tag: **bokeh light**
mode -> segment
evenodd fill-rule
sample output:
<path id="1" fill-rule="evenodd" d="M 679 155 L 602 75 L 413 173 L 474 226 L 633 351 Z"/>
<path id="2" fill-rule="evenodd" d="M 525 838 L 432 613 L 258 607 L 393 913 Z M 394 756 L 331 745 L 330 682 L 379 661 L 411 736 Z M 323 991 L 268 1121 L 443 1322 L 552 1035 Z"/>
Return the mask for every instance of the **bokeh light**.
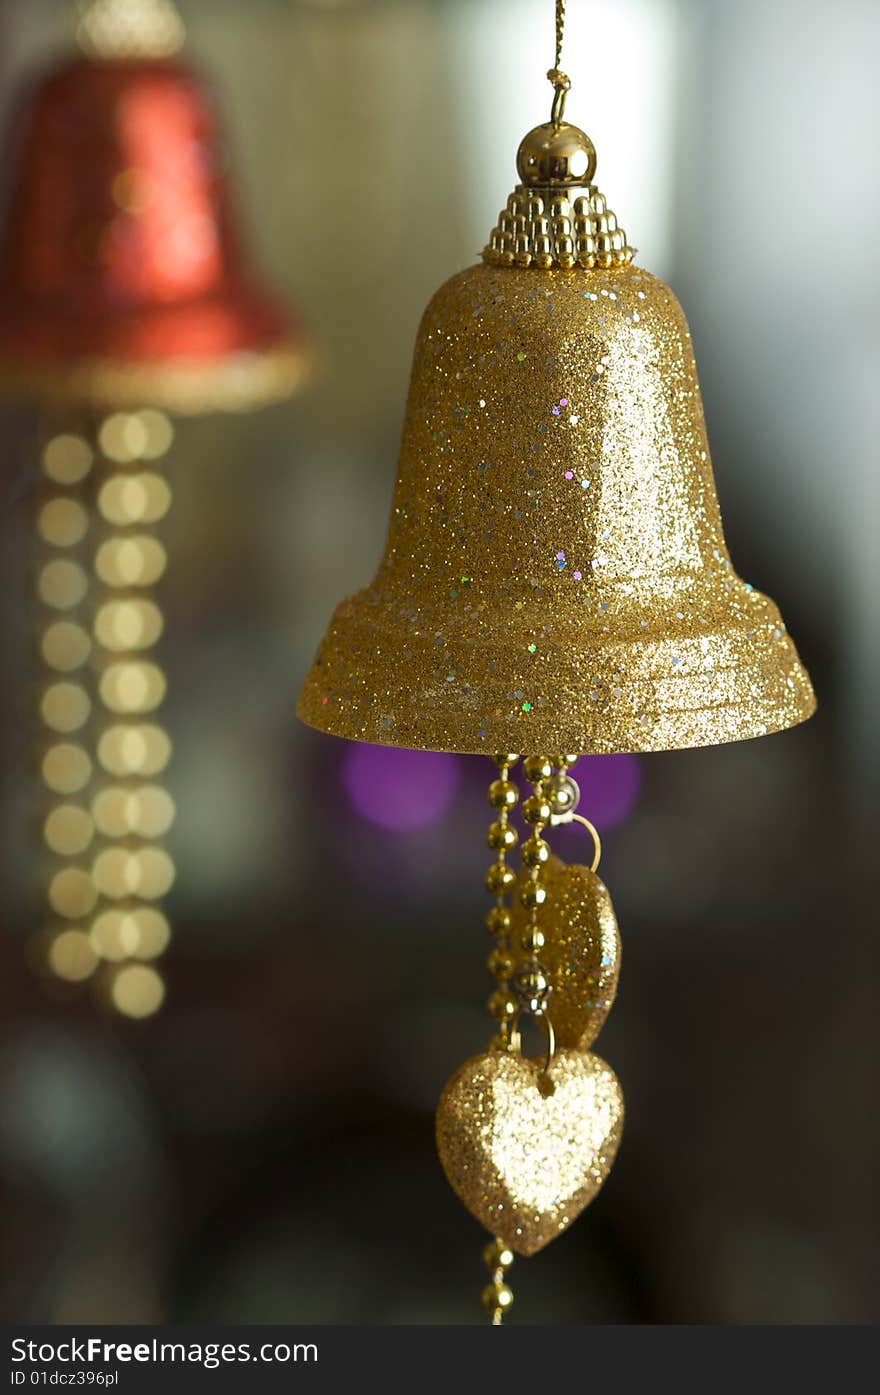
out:
<path id="1" fill-rule="evenodd" d="M 172 859 L 163 847 L 143 846 L 134 855 L 137 865 L 137 894 L 147 900 L 159 900 L 167 894 L 174 882 L 176 870 Z"/>
<path id="2" fill-rule="evenodd" d="M 48 960 L 50 968 L 58 977 L 70 982 L 79 982 L 85 980 L 93 973 L 98 961 L 87 934 L 76 929 L 67 929 L 54 936 L 50 943 L 48 951 Z"/>
<path id="3" fill-rule="evenodd" d="M 46 818 L 43 831 L 46 844 L 54 852 L 61 856 L 74 857 L 84 852 L 91 842 L 94 835 L 94 826 L 92 818 L 87 811 L 79 806 L 71 804 L 62 804 L 53 809 Z"/>
<path id="4" fill-rule="evenodd" d="M 43 466 L 45 474 L 57 483 L 65 485 L 72 485 L 78 483 L 88 474 L 93 462 L 93 453 L 91 447 L 83 437 L 71 434 L 61 434 L 51 439 L 45 447 L 43 455 Z"/>
<path id="5" fill-rule="evenodd" d="M 62 558 L 57 558 L 47 563 L 41 570 L 38 580 L 38 595 L 44 604 L 55 609 L 70 609 L 78 605 L 84 599 L 88 586 L 88 578 L 86 572 L 78 563 Z"/>
<path id="6" fill-rule="evenodd" d="M 127 598 L 107 602 L 100 606 L 95 617 L 94 626 L 95 637 L 104 648 L 114 652 L 130 651 L 150 647 L 155 644 L 162 632 L 163 620 L 160 610 L 154 602 L 145 599 Z"/>
<path id="7" fill-rule="evenodd" d="M 118 463 L 126 464 L 141 458 L 149 440 L 148 430 L 140 414 L 119 412 L 112 415 L 103 421 L 99 430 L 98 440 L 101 450 L 108 459 Z"/>
<path id="8" fill-rule="evenodd" d="M 133 790 L 127 787 L 111 786 L 99 791 L 92 800 L 92 812 L 96 826 L 107 837 L 122 837 L 134 835 L 146 838 L 162 837 L 171 826 L 175 813 L 174 802 L 169 793 L 158 785 L 145 785 Z"/>
<path id="9" fill-rule="evenodd" d="M 68 682 L 59 682 L 49 686 L 45 691 L 41 700 L 41 714 L 44 724 L 54 731 L 65 734 L 78 730 L 88 719 L 91 709 L 91 701 L 87 692 L 80 684 Z"/>
<path id="10" fill-rule="evenodd" d="M 154 775 L 165 769 L 171 754 L 171 742 L 166 732 L 159 726 L 152 724 L 129 725 L 119 724 L 108 728 L 101 735 L 98 745 L 98 755 L 103 768 L 110 774 L 122 777 L 133 775 Z"/>
<path id="11" fill-rule="evenodd" d="M 55 547 L 71 547 L 81 541 L 88 529 L 88 516 L 84 507 L 77 500 L 60 497 L 49 500 L 39 511 L 37 522 L 37 530 L 43 541 Z"/>
<path id="12" fill-rule="evenodd" d="M 155 664 L 141 660 L 112 663 L 102 675 L 99 684 L 101 699 L 107 708 L 116 713 L 144 713 L 152 711 L 163 701 L 167 684 L 161 669 Z"/>
<path id="13" fill-rule="evenodd" d="M 353 807 L 362 818 L 383 828 L 396 831 L 414 830 L 441 818 L 454 798 L 460 779 L 459 761 L 455 756 L 443 753 L 414 751 L 354 742 L 345 752 L 343 768 L 343 781 Z"/>
<path id="14" fill-rule="evenodd" d="M 57 914 L 67 919 L 79 919 L 89 914 L 94 907 L 97 899 L 97 890 L 91 877 L 83 868 L 68 866 L 57 872 L 50 881 L 48 893 L 49 904 Z"/>
<path id="15" fill-rule="evenodd" d="M 640 757 L 630 754 L 617 755 L 594 755 L 581 757 L 570 770 L 582 791 L 579 811 L 597 825 L 601 832 L 625 821 L 636 807 L 642 781 L 642 763 Z"/>
<path id="16" fill-rule="evenodd" d="M 159 521 L 167 512 L 171 502 L 171 491 L 166 481 L 154 472 L 134 475 L 117 475 L 106 481 L 100 492 L 98 501 L 99 509 L 108 522 L 122 527 Z"/>
<path id="17" fill-rule="evenodd" d="M 132 956 L 139 943 L 139 933 L 135 916 L 130 910 L 113 908 L 103 911 L 96 918 L 92 925 L 89 936 L 93 949 L 102 959 L 112 962 L 119 962 Z"/>
<path id="18" fill-rule="evenodd" d="M 167 560 L 164 547 L 158 540 L 148 535 L 129 537 L 115 537 L 107 540 L 98 549 L 95 560 L 95 569 L 100 579 L 110 587 L 146 586 L 155 583 L 163 573 Z"/>
<path id="19" fill-rule="evenodd" d="M 54 792 L 66 795 L 79 791 L 86 785 L 91 777 L 92 769 L 91 759 L 83 747 L 72 743 L 58 743 L 47 750 L 43 758 L 41 770 L 44 783 Z"/>
<path id="20" fill-rule="evenodd" d="M 168 416 L 160 410 L 148 408 L 141 411 L 137 414 L 141 425 L 145 433 L 145 441 L 141 450 L 141 457 L 146 460 L 155 460 L 167 453 L 173 443 L 174 435 L 174 427 Z"/>
<path id="21" fill-rule="evenodd" d="M 143 960 L 153 959 L 163 954 L 170 943 L 171 933 L 169 922 L 163 912 L 151 906 L 141 906 L 130 913 L 135 923 L 136 939 L 131 951 L 133 957 Z"/>
<path id="22" fill-rule="evenodd" d="M 111 1000 L 120 1013 L 139 1020 L 153 1015 L 161 1006 L 165 996 L 165 988 L 162 978 L 154 968 L 141 964 L 127 964 L 115 973 L 111 987 Z"/>
<path id="23" fill-rule="evenodd" d="M 70 621 L 57 621 L 49 626 L 44 633 L 41 644 L 41 650 L 44 661 L 48 667 L 63 672 L 71 672 L 82 666 L 88 658 L 91 651 L 91 640 L 87 632 L 82 626 Z"/>
<path id="24" fill-rule="evenodd" d="M 95 886 L 102 896 L 115 900 L 126 899 L 139 891 L 140 869 L 136 853 L 124 847 L 109 847 L 99 853 L 92 865 L 92 876 Z"/>
<path id="25" fill-rule="evenodd" d="M 126 813 L 132 833 L 145 838 L 159 838 L 165 835 L 173 823 L 175 816 L 175 807 L 173 797 L 159 785 L 146 785 L 128 793 Z"/>
<path id="26" fill-rule="evenodd" d="M 91 928 L 90 939 L 95 952 L 103 959 L 114 963 L 129 959 L 150 960 L 163 954 L 170 941 L 170 927 L 167 919 L 161 911 L 150 905 L 106 909 L 97 916 Z"/>
<path id="27" fill-rule="evenodd" d="M 148 900 L 159 899 L 167 893 L 173 883 L 175 872 L 173 861 L 164 849 L 149 846 L 134 850 L 124 847 L 107 847 L 95 858 L 92 868 L 92 876 L 95 886 L 102 895 L 114 900 L 121 900 L 135 895 Z"/>

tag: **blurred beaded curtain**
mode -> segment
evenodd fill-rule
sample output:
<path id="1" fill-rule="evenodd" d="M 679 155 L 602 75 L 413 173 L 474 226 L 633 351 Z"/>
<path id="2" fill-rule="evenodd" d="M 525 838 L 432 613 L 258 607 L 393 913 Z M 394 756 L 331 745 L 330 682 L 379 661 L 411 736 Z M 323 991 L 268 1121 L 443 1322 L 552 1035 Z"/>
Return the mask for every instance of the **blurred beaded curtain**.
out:
<path id="1" fill-rule="evenodd" d="M 27 90 L 10 122 L 9 176 L 0 264 L 0 383 L 9 395 L 32 398 L 43 407 L 40 450 L 43 479 L 36 496 L 38 641 L 44 671 L 37 689 L 44 733 L 40 751 L 48 904 L 43 929 L 30 946 L 32 958 L 68 984 L 92 980 L 106 1002 L 130 1017 L 149 1017 L 161 1006 L 165 987 L 156 963 L 171 935 L 161 904 L 174 881 L 174 863 L 163 842 L 174 818 L 174 802 L 164 782 L 172 741 L 157 716 L 168 684 L 154 652 L 165 625 L 155 589 L 167 565 L 165 548 L 154 532 L 171 504 L 171 486 L 161 467 L 175 436 L 169 415 L 248 409 L 289 396 L 302 379 L 304 355 L 290 321 L 256 281 L 240 250 L 226 183 L 226 162 L 207 92 L 179 56 L 185 30 L 171 0 L 81 0 L 77 33 L 80 55 L 54 66 Z"/>

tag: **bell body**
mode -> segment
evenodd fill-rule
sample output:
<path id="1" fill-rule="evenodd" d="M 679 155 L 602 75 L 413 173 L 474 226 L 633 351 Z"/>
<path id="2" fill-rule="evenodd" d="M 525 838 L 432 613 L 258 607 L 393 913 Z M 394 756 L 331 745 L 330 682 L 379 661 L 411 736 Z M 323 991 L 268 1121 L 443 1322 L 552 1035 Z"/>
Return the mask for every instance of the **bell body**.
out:
<path id="1" fill-rule="evenodd" d="M 168 368 L 203 370 L 224 361 L 291 346 L 291 327 L 279 306 L 254 282 L 237 239 L 225 173 L 225 158 L 211 101 L 191 70 L 175 58 L 90 59 L 82 57 L 52 71 L 28 91 L 13 120 L 7 164 L 10 174 L 0 255 L 0 377 L 33 386 L 42 395 L 66 389 L 124 405 L 126 372 L 135 378 L 134 397 L 162 405 L 174 387 Z"/>
<path id="2" fill-rule="evenodd" d="M 725 546 L 689 332 L 681 309 L 666 284 L 633 264 L 589 271 L 478 265 L 452 278 L 433 296 L 418 332 L 393 508 L 385 553 L 373 585 L 338 606 L 298 704 L 301 719 L 327 732 L 377 743 L 475 753 L 496 750 L 647 751 L 721 743 L 787 728 L 814 711 L 812 688 L 774 604 L 735 575 Z"/>

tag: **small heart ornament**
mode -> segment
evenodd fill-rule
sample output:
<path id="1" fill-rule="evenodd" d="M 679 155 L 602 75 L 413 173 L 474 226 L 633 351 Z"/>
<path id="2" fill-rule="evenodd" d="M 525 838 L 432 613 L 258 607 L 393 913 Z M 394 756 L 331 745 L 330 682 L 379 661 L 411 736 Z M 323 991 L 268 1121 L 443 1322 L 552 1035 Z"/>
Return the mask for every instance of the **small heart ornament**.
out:
<path id="1" fill-rule="evenodd" d="M 468 1060 L 447 1083 L 438 1106 L 436 1122 L 437 1148 L 448 1181 L 465 1206 L 488 1230 L 521 1255 L 533 1255 L 566 1229 L 598 1192 L 607 1177 L 619 1144 L 623 1121 L 623 1096 L 614 1072 L 597 1055 L 569 1050 L 558 1050 L 545 1076 L 543 1060 L 529 1060 L 514 1052 L 494 1051 Z"/>
<path id="2" fill-rule="evenodd" d="M 619 976 L 621 947 L 618 926 L 610 894 L 601 879 L 585 865 L 567 865 L 554 855 L 548 862 L 541 877 L 548 898 L 540 914 L 539 926 L 546 939 L 540 957 L 553 989 L 547 1008 L 559 1046 L 587 1051 L 604 1024 L 614 1000 Z M 516 965 L 526 956 L 519 946 L 521 931 L 525 928 L 528 914 L 515 896 L 511 939 Z"/>

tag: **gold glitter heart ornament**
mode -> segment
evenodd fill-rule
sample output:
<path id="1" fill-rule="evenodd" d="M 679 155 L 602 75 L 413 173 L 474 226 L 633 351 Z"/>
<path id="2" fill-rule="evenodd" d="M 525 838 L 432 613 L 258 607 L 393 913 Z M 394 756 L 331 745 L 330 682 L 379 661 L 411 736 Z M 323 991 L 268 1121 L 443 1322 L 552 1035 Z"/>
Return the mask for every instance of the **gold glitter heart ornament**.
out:
<path id="1" fill-rule="evenodd" d="M 587 1050 L 595 1040 L 613 1006 L 619 975 L 621 947 L 618 926 L 610 894 L 601 879 L 585 865 L 567 865 L 554 855 L 542 871 L 542 883 L 548 895 L 539 926 L 546 939 L 540 958 L 552 988 L 547 1010 L 560 1047 Z M 517 896 L 514 901 L 511 953 L 517 968 L 527 956 L 520 946 L 520 937 L 527 924 L 528 914 Z M 520 884 L 525 885 L 527 874 L 522 874 Z"/>
<path id="2" fill-rule="evenodd" d="M 623 1123 L 623 1096 L 611 1067 L 594 1054 L 561 1049 L 554 1057 L 545 1081 L 543 1060 L 530 1060 L 512 1052 L 493 1051 L 467 1061 L 450 1080 L 442 1093 L 436 1117 L 437 1150 L 448 1181 L 465 1206 L 487 1229 L 520 1255 L 533 1255 L 566 1229 L 601 1189 L 615 1157 Z"/>

